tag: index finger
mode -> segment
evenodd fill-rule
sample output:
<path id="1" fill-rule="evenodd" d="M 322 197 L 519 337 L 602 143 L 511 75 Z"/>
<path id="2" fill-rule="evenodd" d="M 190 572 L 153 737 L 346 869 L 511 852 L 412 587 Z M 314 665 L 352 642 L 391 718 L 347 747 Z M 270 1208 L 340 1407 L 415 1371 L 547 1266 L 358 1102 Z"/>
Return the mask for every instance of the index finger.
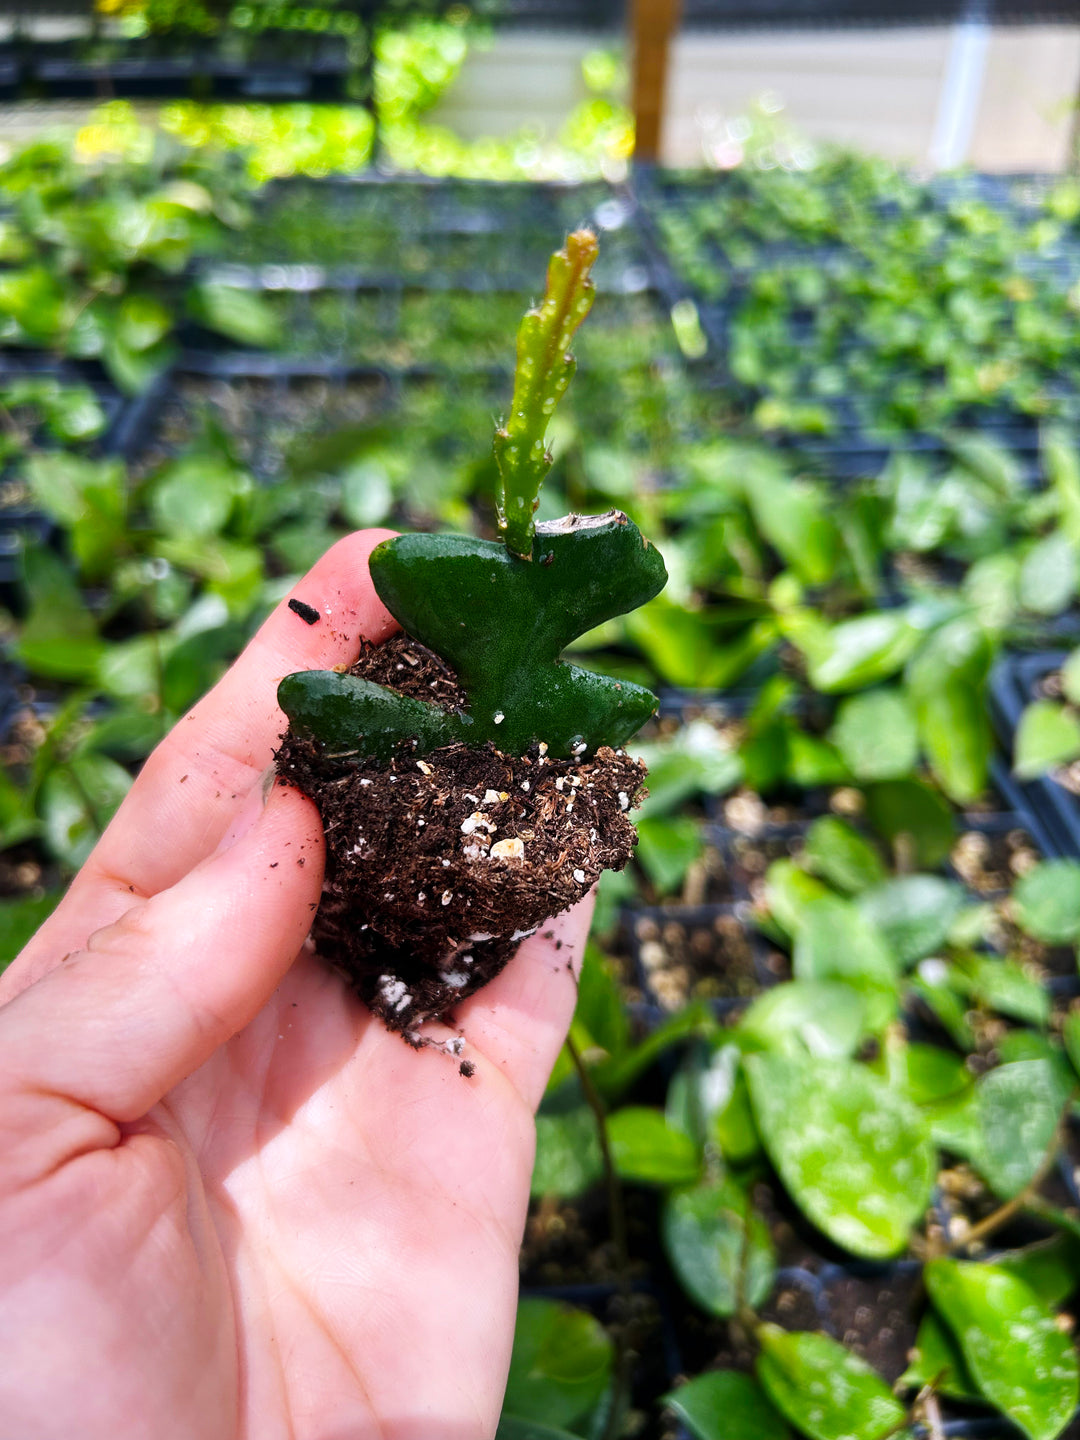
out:
<path id="1" fill-rule="evenodd" d="M 68 952 L 83 947 L 90 933 L 114 921 L 138 898 L 152 896 L 172 886 L 217 847 L 251 791 L 269 765 L 286 721 L 275 700 L 278 682 L 297 669 L 328 668 L 355 660 L 361 638 L 380 641 L 398 627 L 375 593 L 367 564 L 372 548 L 394 532 L 368 529 L 337 542 L 274 610 L 221 681 L 174 728 L 150 757 L 57 911 L 24 950 L 16 969 L 37 975 Z M 293 599 L 307 608 L 308 620 L 288 607 Z M 318 611 L 318 619 L 310 624 L 310 611 Z"/>

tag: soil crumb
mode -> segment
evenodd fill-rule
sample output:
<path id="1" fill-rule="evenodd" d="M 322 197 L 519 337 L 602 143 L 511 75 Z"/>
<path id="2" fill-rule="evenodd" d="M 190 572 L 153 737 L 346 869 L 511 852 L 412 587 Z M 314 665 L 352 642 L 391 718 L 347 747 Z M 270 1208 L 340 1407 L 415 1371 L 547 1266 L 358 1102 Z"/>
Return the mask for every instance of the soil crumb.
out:
<path id="1" fill-rule="evenodd" d="M 429 1019 L 453 1023 L 454 1007 L 500 973 L 525 938 L 586 894 L 604 869 L 623 869 L 637 840 L 629 813 L 641 797 L 645 768 L 623 751 L 600 746 L 593 755 L 571 760 L 553 759 L 537 747 L 524 757 L 507 756 L 490 744 L 476 750 L 458 743 L 417 758 L 405 748 L 388 766 L 325 754 L 319 742 L 288 733 L 276 757 L 280 783 L 294 785 L 319 805 L 327 841 L 326 879 L 312 934 L 319 954 L 341 971 L 376 1015 L 413 1045 L 423 1044 L 419 1029 Z M 382 646 L 366 646 L 351 672 L 404 693 L 455 708 L 463 699 L 455 676 L 433 652 L 400 634 Z"/>

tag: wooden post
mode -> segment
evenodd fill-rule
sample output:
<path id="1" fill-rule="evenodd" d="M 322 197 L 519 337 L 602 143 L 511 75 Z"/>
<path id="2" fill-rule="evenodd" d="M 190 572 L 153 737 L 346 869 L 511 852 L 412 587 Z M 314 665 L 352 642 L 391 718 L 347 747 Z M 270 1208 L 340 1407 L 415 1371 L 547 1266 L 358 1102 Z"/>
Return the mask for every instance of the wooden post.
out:
<path id="1" fill-rule="evenodd" d="M 633 103 L 635 122 L 635 159 L 654 163 L 659 158 L 670 44 L 679 22 L 680 0 L 633 0 L 632 18 L 634 50 Z"/>

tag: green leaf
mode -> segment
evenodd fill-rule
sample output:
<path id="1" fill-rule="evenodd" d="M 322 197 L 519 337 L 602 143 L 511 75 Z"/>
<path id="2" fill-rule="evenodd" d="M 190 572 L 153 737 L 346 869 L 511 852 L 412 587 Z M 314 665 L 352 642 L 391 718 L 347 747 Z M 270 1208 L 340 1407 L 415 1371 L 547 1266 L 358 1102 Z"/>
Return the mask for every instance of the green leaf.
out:
<path id="1" fill-rule="evenodd" d="M 717 795 L 733 788 L 742 777 L 738 754 L 729 740 L 703 718 L 682 726 L 670 740 L 662 743 L 637 743 L 634 750 L 646 763 L 649 773 L 649 795 L 642 808 L 645 817 L 672 814 L 690 797 L 698 794 Z"/>
<path id="2" fill-rule="evenodd" d="M 1051 997 L 1043 985 L 1027 973 L 1017 961 L 1008 958 L 986 955 L 970 955 L 956 961 L 955 976 L 961 989 L 992 1010 L 1043 1028 L 1049 1021 L 1051 1010 Z"/>
<path id="3" fill-rule="evenodd" d="M 895 779 L 908 775 L 914 767 L 918 756 L 918 738 L 914 716 L 904 693 L 894 689 L 881 689 L 854 696 L 841 704 L 830 737 L 843 756 L 855 778 L 862 781 Z"/>
<path id="4" fill-rule="evenodd" d="M 777 466 L 775 470 L 765 464 L 758 464 L 745 485 L 745 496 L 758 530 L 802 580 L 811 585 L 824 584 L 832 578 L 839 546 L 839 535 L 826 510 L 826 494 L 823 489 L 808 483 L 789 479 Z"/>
<path id="5" fill-rule="evenodd" d="M 823 897 L 808 904 L 801 914 L 793 955 L 793 971 L 797 980 L 844 980 L 866 994 L 868 1004 L 867 1025 L 879 1032 L 895 1017 L 898 1001 L 899 965 L 883 936 L 860 912 L 854 904 L 838 897 Z"/>
<path id="6" fill-rule="evenodd" d="M 1017 1250 L 1007 1252 L 995 1256 L 994 1263 L 1029 1285 L 1043 1303 L 1049 1306 L 1061 1304 L 1071 1296 L 1080 1282 L 1080 1239 L 1075 1235 L 1062 1232 L 1047 1239 Z"/>
<path id="7" fill-rule="evenodd" d="M 920 1323 L 908 1367 L 897 1383 L 905 1389 L 920 1389 L 931 1384 L 940 1395 L 961 1400 L 980 1400 L 981 1396 L 967 1369 L 960 1347 L 952 1333 L 933 1309 L 928 1309 Z"/>
<path id="8" fill-rule="evenodd" d="M 777 860 L 770 865 L 766 874 L 765 900 L 772 918 L 790 935 L 797 934 L 806 906 L 817 899 L 830 896 L 831 891 L 817 879 L 790 860 Z"/>
<path id="9" fill-rule="evenodd" d="M 1042 698 L 1026 706 L 1020 717 L 1015 737 L 1014 773 L 1021 779 L 1028 780 L 1042 775 L 1055 766 L 1065 764 L 1080 756 L 1080 720 L 1075 713 L 1057 701 Z"/>
<path id="10" fill-rule="evenodd" d="M 162 660 L 161 651 L 162 642 L 159 634 L 153 633 L 110 644 L 101 653 L 98 668 L 98 682 L 107 693 L 122 698 L 136 698 L 156 694 Z"/>
<path id="11" fill-rule="evenodd" d="M 1045 615 L 1055 615 L 1066 609 L 1076 590 L 1080 570 L 1075 547 L 1063 531 L 1057 531 L 1034 543 L 1024 559 L 1020 571 L 1019 588 L 1020 602 L 1024 609 Z"/>
<path id="12" fill-rule="evenodd" d="M 574 1027 L 587 1033 L 589 1050 L 603 1049 L 610 1056 L 620 1056 L 630 1047 L 630 1022 L 613 962 L 591 941 L 586 947 L 580 972 L 574 1018 Z"/>
<path id="13" fill-rule="evenodd" d="M 0 970 L 6 967 L 20 952 L 56 907 L 62 897 L 62 891 L 48 891 L 41 895 L 30 895 L 19 898 L 0 901 Z"/>
<path id="14" fill-rule="evenodd" d="M 915 705 L 920 738 L 932 771 L 947 795 L 957 804 L 967 804 L 979 798 L 986 789 L 993 739 L 985 704 L 984 687 L 958 678 L 942 678 L 936 688 L 924 692 L 916 698 Z"/>
<path id="15" fill-rule="evenodd" d="M 1013 891 L 1011 903 L 1017 922 L 1026 933 L 1047 944 L 1065 944 L 1080 938 L 1080 863 L 1067 859 L 1042 861 L 1019 879 Z"/>
<path id="16" fill-rule="evenodd" d="M 914 1105 L 926 1105 L 960 1095 L 972 1089 L 973 1081 L 961 1056 L 938 1046 L 920 1043 L 897 1043 L 889 1042 L 884 1051 L 885 1068 L 889 1084 L 903 1093 Z"/>
<path id="17" fill-rule="evenodd" d="M 168 463 L 155 479 L 150 498 L 151 510 L 157 528 L 168 535 L 204 537 L 218 534 L 225 528 L 239 490 L 237 471 L 224 457 L 210 453 L 192 453 Z"/>
<path id="18" fill-rule="evenodd" d="M 775 1274 L 776 1258 L 767 1223 L 752 1207 L 744 1190 L 733 1180 L 707 1183 L 667 1196 L 662 1217 L 662 1235 L 667 1256 L 686 1293 L 708 1312 L 726 1318 L 733 1316 L 742 1305 L 757 1309 L 769 1294 Z"/>
<path id="19" fill-rule="evenodd" d="M 541 485 L 553 460 L 544 443 L 550 418 L 574 375 L 575 362 L 569 351 L 572 338 L 592 306 L 596 287 L 588 276 L 598 252 L 596 236 L 584 228 L 568 235 L 565 248 L 554 253 L 549 262 L 545 295 L 539 306 L 526 312 L 518 332 L 514 391 L 510 416 L 495 432 L 494 451 L 499 473 L 496 495 L 497 522 L 510 553 L 525 557 L 533 556 L 533 517 Z"/>
<path id="20" fill-rule="evenodd" d="M 844 1058 L 854 1053 L 867 1030 L 867 999 L 850 986 L 830 981 L 795 980 L 772 987 L 756 998 L 744 1013 L 737 1026 L 737 1034 L 747 1044 L 797 1057 L 809 1054 L 828 1059 Z"/>
<path id="21" fill-rule="evenodd" d="M 827 815 L 814 821 L 807 832 L 804 849 L 805 859 L 813 871 L 838 889 L 854 894 L 878 884 L 887 878 L 886 868 L 876 848 L 848 824 L 837 816 Z"/>
<path id="22" fill-rule="evenodd" d="M 811 1440 L 879 1440 L 902 1425 L 906 1416 L 905 1408 L 893 1395 L 881 1377 L 866 1363 L 825 1334 L 785 1331 L 776 1325 L 764 1324 L 756 1331 L 761 1350 L 757 1363 L 757 1377 L 764 1391 L 789 1422 Z"/>
<path id="23" fill-rule="evenodd" d="M 688 1136 L 668 1126 L 664 1116 L 659 1110 L 643 1107 L 624 1107 L 609 1116 L 607 1124 L 609 1144 L 618 1173 L 626 1180 L 668 1186 L 683 1185 L 695 1182 L 700 1174 L 701 1163 L 697 1148 Z"/>
<path id="24" fill-rule="evenodd" d="M 604 517 L 573 517 L 537 528 L 533 561 L 520 560 L 502 545 L 458 535 L 401 535 L 374 548 L 369 567 L 379 596 L 407 633 L 435 650 L 451 665 L 470 700 L 467 712 L 450 715 L 424 702 L 410 701 L 351 676 L 316 670 L 285 677 L 278 699 L 293 725 L 342 750 L 356 749 L 361 735 L 368 754 L 386 759 L 401 738 L 419 737 L 419 753 L 458 740 L 479 747 L 489 739 L 505 752 L 523 755 L 534 742 L 547 742 L 552 755 L 568 757 L 588 745 L 623 744 L 655 710 L 655 697 L 639 686 L 586 671 L 559 659 L 560 653 L 575 637 L 655 595 L 667 580 L 662 558 L 624 515 L 614 512 Z"/>
<path id="25" fill-rule="evenodd" d="M 40 802 L 45 834 L 50 851 L 73 870 L 81 866 L 131 785 L 131 777 L 125 769 L 107 757 L 92 752 L 73 756 L 69 762 L 50 771 L 42 785 Z"/>
<path id="26" fill-rule="evenodd" d="M 950 807 L 938 791 L 919 781 L 900 780 L 872 785 L 867 792 L 867 818 L 879 834 L 892 846 L 898 857 L 902 856 L 905 864 L 931 870 L 948 858 L 956 837 L 955 821 Z"/>
<path id="27" fill-rule="evenodd" d="M 899 960 L 906 964 L 929 955 L 944 943 L 950 927 L 963 905 L 963 891 L 958 884 L 930 875 L 911 875 L 897 877 L 860 895 L 856 903 L 867 920 L 878 928 Z"/>
<path id="28" fill-rule="evenodd" d="M 26 588 L 31 606 L 16 643 L 16 653 L 33 673 L 53 678 L 75 680 L 93 678 L 102 646 L 96 632 L 96 625 L 80 594 L 69 569 L 57 555 L 41 546 L 24 551 L 23 562 Z"/>
<path id="29" fill-rule="evenodd" d="M 1033 1440 L 1053 1440 L 1068 1422 L 1080 1399 L 1080 1374 L 1072 1339 L 1057 1328 L 1055 1317 L 1030 1286 L 1003 1267 L 984 1263 L 967 1263 L 945 1258 L 929 1262 L 923 1274 L 931 1299 L 957 1338 L 969 1371 L 984 1396 L 1015 1422 Z"/>
<path id="30" fill-rule="evenodd" d="M 121 299 L 117 309 L 115 325 L 117 338 L 129 350 L 135 352 L 146 351 L 164 339 L 172 329 L 173 321 L 172 313 L 156 298 L 148 295 L 128 294 Z"/>
<path id="31" fill-rule="evenodd" d="M 981 1077 L 976 1086 L 978 1113 L 983 1137 L 975 1163 L 993 1190 L 1001 1199 L 1010 1199 L 1021 1192 L 1037 1173 L 1054 1140 L 1065 1098 L 1059 1079 L 1048 1060 L 1036 1059 L 1002 1065 Z"/>
<path id="32" fill-rule="evenodd" d="M 211 282 L 200 282 L 190 288 L 187 297 L 187 308 L 190 316 L 204 326 L 242 344 L 271 349 L 280 347 L 285 341 L 278 314 L 262 295 L 256 292 Z"/>
<path id="33" fill-rule="evenodd" d="M 904 1249 L 910 1232 L 926 1208 L 935 1174 L 935 1158 L 926 1124 L 917 1110 L 864 1067 L 853 1063 L 761 1054 L 749 1056 L 745 1063 L 758 1126 L 770 1158 L 795 1202 L 824 1234 L 850 1252 L 866 1258 L 887 1258 Z"/>
<path id="34" fill-rule="evenodd" d="M 125 345 L 115 332 L 107 335 L 102 348 L 101 358 L 110 376 L 121 389 L 131 396 L 141 394 L 168 366 L 174 357 L 175 351 L 167 342 L 142 350 L 135 350 Z"/>
<path id="35" fill-rule="evenodd" d="M 580 1440 L 580 1437 L 562 1429 L 556 1429 L 535 1421 L 504 1414 L 500 1419 L 495 1440 Z"/>
<path id="36" fill-rule="evenodd" d="M 812 637 L 791 632 L 790 637 L 801 649 L 805 641 L 809 678 L 815 689 L 825 693 L 835 693 L 864 689 L 895 674 L 905 663 L 921 640 L 921 632 L 903 611 L 882 611 L 841 622 Z"/>
<path id="37" fill-rule="evenodd" d="M 963 615 L 933 631 L 907 668 L 906 685 L 915 709 L 921 742 L 935 775 L 948 795 L 957 803 L 969 803 L 981 795 L 986 786 L 992 739 L 984 699 L 985 683 L 993 658 L 993 648 L 986 632 L 974 619 Z"/>
<path id="38" fill-rule="evenodd" d="M 788 1440 L 788 1431 L 782 1419 L 750 1376 L 734 1371 L 711 1371 L 694 1378 L 663 1397 L 663 1402 L 687 1427 L 696 1440 Z"/>
<path id="39" fill-rule="evenodd" d="M 531 1195 L 538 1197 L 554 1195 L 567 1199 L 574 1198 L 584 1193 L 603 1177 L 603 1161 L 598 1137 L 596 1116 L 586 1104 L 580 1104 L 570 1109 L 559 1109 L 549 1114 L 543 1107 L 536 1118 L 536 1153 L 531 1183 Z"/>
<path id="40" fill-rule="evenodd" d="M 704 840 L 700 822 L 689 815 L 644 817 L 637 821 L 638 843 L 635 858 L 660 896 L 666 896 L 680 888 L 691 866 L 704 852 Z"/>
<path id="41" fill-rule="evenodd" d="M 587 1416 L 600 1400 L 612 1375 L 613 1343 L 597 1320 L 587 1312 L 547 1299 L 529 1298 L 520 1300 L 503 1410 L 508 1414 L 522 1417 L 539 1416 L 545 1424 L 557 1426 L 573 1425 Z"/>

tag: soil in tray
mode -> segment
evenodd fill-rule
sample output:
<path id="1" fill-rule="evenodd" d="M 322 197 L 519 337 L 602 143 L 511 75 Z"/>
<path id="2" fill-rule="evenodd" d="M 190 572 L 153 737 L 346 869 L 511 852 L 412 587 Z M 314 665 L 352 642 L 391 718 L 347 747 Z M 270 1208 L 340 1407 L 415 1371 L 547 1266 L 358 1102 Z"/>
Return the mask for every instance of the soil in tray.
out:
<path id="1" fill-rule="evenodd" d="M 303 437 L 311 438 L 346 426 L 366 424 L 383 412 L 388 399 L 388 384 L 380 375 L 348 378 L 297 377 L 274 379 L 252 377 L 216 378 L 183 375 L 163 407 L 155 436 L 140 459 L 140 471 L 150 468 L 197 439 L 207 422 L 222 429 L 234 447 L 238 459 L 263 480 L 280 480 L 286 472 L 289 454 Z"/>
<path id="2" fill-rule="evenodd" d="M 620 1277 L 615 1247 L 611 1237 L 607 1194 L 600 1184 L 572 1201 L 550 1196 L 531 1201 L 519 1261 L 521 1283 L 524 1288 L 605 1284 L 618 1284 Z M 660 1261 L 659 1240 L 659 1196 L 651 1191 L 630 1186 L 624 1187 L 628 1251 L 630 1258 L 628 1277 L 634 1283 L 644 1280 Z"/>
<path id="3" fill-rule="evenodd" d="M 669 1012 L 677 1011 L 693 1000 L 751 999 L 767 985 L 790 977 L 789 958 L 761 941 L 733 911 L 684 911 L 674 906 L 634 917 L 633 936 L 643 976 L 660 1005 Z"/>
<path id="4" fill-rule="evenodd" d="M 922 1300 L 919 1265 L 909 1262 L 879 1267 L 854 1265 L 844 1255 L 822 1258 L 821 1247 L 826 1241 L 814 1237 L 783 1195 L 766 1180 L 754 1186 L 753 1201 L 769 1225 L 780 1267 L 774 1288 L 760 1309 L 760 1317 L 790 1330 L 825 1330 L 873 1365 L 891 1384 L 907 1366 L 907 1354 L 914 1341 Z M 755 1349 L 738 1325 L 706 1315 L 687 1299 L 676 1318 L 683 1360 L 689 1374 L 716 1367 L 752 1370 Z"/>
<path id="5" fill-rule="evenodd" d="M 1033 839 L 1020 823 L 1011 823 L 1012 817 L 1000 817 L 1001 824 L 994 823 L 998 817 L 989 817 L 989 823 L 976 816 L 968 816 L 968 822 L 960 831 L 950 853 L 950 865 L 968 889 L 982 897 L 1008 893 L 1019 878 L 1034 866 L 1042 857 Z"/>

